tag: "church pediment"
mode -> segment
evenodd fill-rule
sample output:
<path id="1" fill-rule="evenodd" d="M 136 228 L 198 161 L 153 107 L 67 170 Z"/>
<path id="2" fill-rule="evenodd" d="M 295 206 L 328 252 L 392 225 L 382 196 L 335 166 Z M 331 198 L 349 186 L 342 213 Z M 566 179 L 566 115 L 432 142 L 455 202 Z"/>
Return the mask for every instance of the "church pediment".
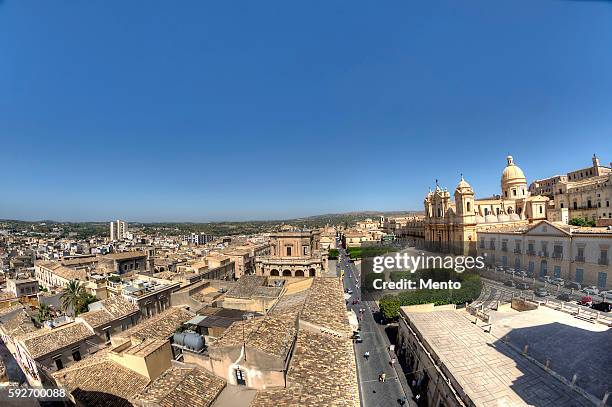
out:
<path id="1" fill-rule="evenodd" d="M 555 236 L 564 237 L 570 235 L 570 233 L 562 228 L 550 222 L 546 221 L 543 221 L 533 226 L 525 232 L 525 235 L 551 236 Z"/>

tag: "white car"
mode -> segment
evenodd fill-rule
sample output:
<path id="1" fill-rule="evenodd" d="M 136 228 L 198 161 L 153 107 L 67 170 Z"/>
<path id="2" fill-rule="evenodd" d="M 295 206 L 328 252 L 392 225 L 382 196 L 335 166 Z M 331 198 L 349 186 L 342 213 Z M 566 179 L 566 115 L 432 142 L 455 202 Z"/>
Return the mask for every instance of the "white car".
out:
<path id="1" fill-rule="evenodd" d="M 599 294 L 599 290 L 597 288 L 593 287 L 587 287 L 582 290 L 582 292 L 590 296 Z"/>
<path id="2" fill-rule="evenodd" d="M 612 299 L 612 290 L 607 290 L 609 291 L 602 291 L 598 294 L 601 296 L 606 299 Z"/>

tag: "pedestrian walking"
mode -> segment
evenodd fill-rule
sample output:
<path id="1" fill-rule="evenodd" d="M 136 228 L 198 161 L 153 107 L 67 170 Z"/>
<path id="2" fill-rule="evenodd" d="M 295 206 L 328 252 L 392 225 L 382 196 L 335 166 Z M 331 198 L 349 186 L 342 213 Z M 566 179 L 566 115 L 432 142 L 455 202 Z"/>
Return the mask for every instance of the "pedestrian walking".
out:
<path id="1" fill-rule="evenodd" d="M 364 353 L 364 357 L 366 360 L 367 361 L 370 355 L 369 351 L 367 351 Z"/>
<path id="2" fill-rule="evenodd" d="M 384 384 L 386 378 L 386 374 L 384 373 L 385 372 L 381 373 L 381 380 Z"/>

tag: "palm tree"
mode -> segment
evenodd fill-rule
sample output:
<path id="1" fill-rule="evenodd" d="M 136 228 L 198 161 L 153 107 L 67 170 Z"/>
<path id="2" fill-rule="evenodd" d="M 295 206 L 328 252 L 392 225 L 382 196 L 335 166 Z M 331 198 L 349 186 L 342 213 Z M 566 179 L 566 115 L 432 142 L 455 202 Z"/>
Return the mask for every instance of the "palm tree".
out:
<path id="1" fill-rule="evenodd" d="M 71 309 L 75 315 L 77 315 L 84 295 L 86 294 L 84 288 L 79 281 L 75 280 L 71 280 L 68 284 L 63 292 L 60 297 L 62 311 L 66 312 Z"/>
<path id="2" fill-rule="evenodd" d="M 41 303 L 38 310 L 38 321 L 41 323 L 50 319 L 51 319 L 51 310 L 48 304 Z"/>

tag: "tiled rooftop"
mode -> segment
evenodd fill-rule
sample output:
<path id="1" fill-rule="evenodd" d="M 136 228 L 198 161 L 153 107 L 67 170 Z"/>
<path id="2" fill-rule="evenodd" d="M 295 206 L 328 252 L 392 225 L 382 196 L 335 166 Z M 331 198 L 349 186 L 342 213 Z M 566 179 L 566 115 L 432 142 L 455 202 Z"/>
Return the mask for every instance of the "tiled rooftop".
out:
<path id="1" fill-rule="evenodd" d="M 275 298 L 279 296 L 282 290 L 280 287 L 267 287 L 267 277 L 263 276 L 245 275 L 240 278 L 235 286 L 227 292 L 226 297 L 239 298 L 244 298 L 249 299 L 253 297 L 260 296 Z"/>
<path id="2" fill-rule="evenodd" d="M 298 335 L 296 346 L 290 365 L 288 373 L 288 388 L 258 391 L 250 407 L 266 407 L 273 406 L 280 407 L 299 406 L 312 407 L 319 406 L 356 407 L 360 405 L 359 393 L 357 382 L 355 359 L 352 344 L 350 340 L 335 338 L 302 330 Z"/>
<path id="3" fill-rule="evenodd" d="M 99 302 L 94 305 L 96 309 L 81 314 L 78 316 L 90 325 L 93 329 L 109 323 L 112 321 L 124 318 L 132 314 L 139 312 L 139 308 L 122 296 L 113 296 Z M 103 309 L 98 309 L 99 306 Z"/>
<path id="4" fill-rule="evenodd" d="M 39 331 L 39 329 L 34 326 L 30 317 L 20 304 L 18 308 L 12 307 L 12 311 L 19 310 L 17 309 L 22 308 L 21 310 L 6 318 L 3 318 L 4 321 L 0 325 L 6 334 L 11 337 L 14 338 L 30 333 Z M 8 316 L 8 313 L 4 314 Z"/>
<path id="5" fill-rule="evenodd" d="M 302 312 L 300 319 L 340 333 L 350 335 L 352 332 L 347 318 L 342 286 L 340 280 L 336 278 L 315 278 L 311 287 Z"/>
<path id="6" fill-rule="evenodd" d="M 243 326 L 247 345 L 268 354 L 284 359 L 289 351 L 296 335 L 296 324 L 295 319 L 266 316 L 264 317 L 254 318 L 244 321 L 239 321 L 235 322 L 226 330 L 223 333 L 212 346 L 218 347 L 229 346 L 238 346 L 243 344 Z"/>
<path id="7" fill-rule="evenodd" d="M 172 367 L 166 371 L 151 383 L 141 392 L 133 397 L 134 405 L 153 405 L 161 407 L 189 406 L 194 407 L 210 407 L 214 401 L 226 385 L 225 381 L 199 368 L 192 368 Z"/>
<path id="8" fill-rule="evenodd" d="M 118 334 L 117 337 L 128 338 L 134 338 L 142 340 L 149 338 L 165 340 L 169 338 L 181 324 L 191 319 L 194 315 L 183 308 L 173 307 L 139 323 L 133 327 Z"/>
<path id="9" fill-rule="evenodd" d="M 82 322 L 76 322 L 53 328 L 42 328 L 19 337 L 19 341 L 24 345 L 31 357 L 35 359 L 71 345 L 78 343 L 94 336 L 93 332 Z"/>
<path id="10" fill-rule="evenodd" d="M 133 405 L 129 400 L 137 393 L 145 388 L 149 382 L 148 378 L 116 363 L 108 359 L 106 352 L 82 360 L 69 367 L 56 372 L 52 374 L 59 386 L 65 388 L 72 393 L 75 398 L 80 404 L 90 407 L 128 407 Z"/>
<path id="11" fill-rule="evenodd" d="M 103 256 L 103 257 L 107 259 L 118 260 L 123 260 L 135 258 L 146 257 L 147 255 L 146 253 L 139 251 L 131 251 L 129 252 L 124 252 L 107 254 Z"/>

